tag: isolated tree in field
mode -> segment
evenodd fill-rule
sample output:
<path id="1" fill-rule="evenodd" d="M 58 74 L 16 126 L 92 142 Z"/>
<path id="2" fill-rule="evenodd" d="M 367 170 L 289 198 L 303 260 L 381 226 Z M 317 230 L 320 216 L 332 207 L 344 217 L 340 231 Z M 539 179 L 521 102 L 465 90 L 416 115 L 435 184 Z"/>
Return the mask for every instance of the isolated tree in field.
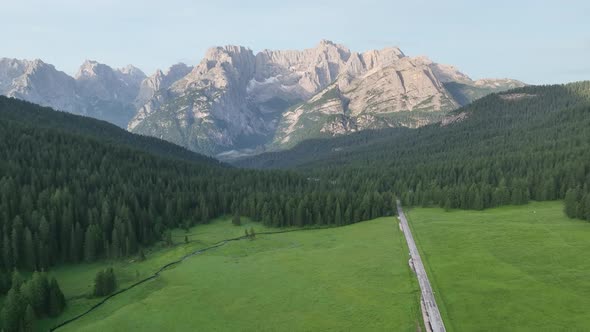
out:
<path id="1" fill-rule="evenodd" d="M 49 316 L 53 317 L 57 316 L 62 312 L 66 305 L 65 298 L 55 278 L 52 278 L 49 284 L 48 307 L 48 312 Z"/>
<path id="2" fill-rule="evenodd" d="M 238 212 L 235 212 L 232 218 L 232 224 L 235 226 L 241 226 L 241 222 L 240 215 Z"/>
<path id="3" fill-rule="evenodd" d="M 116 279 L 113 268 L 107 268 L 109 269 L 102 270 L 98 272 L 95 278 L 94 295 L 97 296 L 104 296 L 109 295 L 115 291 L 117 286 L 116 285 Z"/>

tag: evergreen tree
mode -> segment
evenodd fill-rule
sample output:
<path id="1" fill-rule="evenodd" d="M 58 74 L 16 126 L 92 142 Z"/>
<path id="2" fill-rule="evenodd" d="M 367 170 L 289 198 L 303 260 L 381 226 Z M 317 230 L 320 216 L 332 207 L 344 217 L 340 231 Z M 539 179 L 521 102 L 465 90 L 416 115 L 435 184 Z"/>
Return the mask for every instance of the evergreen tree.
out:
<path id="1" fill-rule="evenodd" d="M 452 208 L 452 204 L 450 198 L 446 198 L 445 200 L 444 207 L 445 211 L 449 212 Z"/>
<path id="2" fill-rule="evenodd" d="M 335 224 L 339 226 L 344 225 L 341 212 L 340 202 L 338 201 L 336 202 L 335 211 Z"/>
<path id="3" fill-rule="evenodd" d="M 66 305 L 65 298 L 55 278 L 51 278 L 49 285 L 48 294 L 48 315 L 52 317 L 56 317 L 62 312 Z"/>
<path id="4" fill-rule="evenodd" d="M 98 271 L 95 278 L 94 295 L 99 297 L 106 296 L 112 294 L 116 290 L 117 286 L 116 279 L 113 268 L 109 268 L 104 270 Z"/>
<path id="5" fill-rule="evenodd" d="M 241 221 L 240 216 L 238 212 L 235 212 L 232 218 L 232 224 L 235 226 L 241 226 Z"/>
<path id="6" fill-rule="evenodd" d="M 12 248 L 10 240 L 6 232 L 5 231 L 3 238 L 3 255 L 4 263 L 3 265 L 8 269 L 9 269 L 15 266 L 14 263 L 12 252 Z"/>
<path id="7" fill-rule="evenodd" d="M 33 274 L 32 279 L 29 281 L 31 294 L 30 295 L 29 302 L 37 315 L 37 316 L 41 316 L 48 312 L 49 284 L 46 273 L 40 273 L 36 271 Z"/>
<path id="8" fill-rule="evenodd" d="M 36 268 L 36 247 L 33 241 L 32 234 L 28 227 L 25 227 L 24 234 L 24 255 L 25 267 L 33 272 Z"/>
<path id="9" fill-rule="evenodd" d="M 345 224 L 349 224 L 354 222 L 352 216 L 352 205 L 350 204 L 349 203 L 344 214 L 344 222 Z"/>
<path id="10" fill-rule="evenodd" d="M 143 249 L 140 249 L 138 257 L 138 260 L 141 262 L 146 260 L 146 257 Z"/>
<path id="11" fill-rule="evenodd" d="M 23 322 L 23 331 L 28 332 L 33 332 L 35 328 L 35 320 L 36 318 L 33 309 L 30 304 L 28 305 L 27 305 L 25 310 Z"/>
<path id="12" fill-rule="evenodd" d="M 172 239 L 172 235 L 171 231 L 166 231 L 165 234 L 165 241 L 166 245 L 171 246 L 174 244 Z"/>
<path id="13" fill-rule="evenodd" d="M 14 288 L 21 290 L 20 289 L 20 288 L 24 282 L 24 280 L 20 273 L 19 273 L 17 269 L 15 269 L 12 274 L 11 283 L 11 287 Z"/>
<path id="14" fill-rule="evenodd" d="M 84 255 L 85 261 L 90 262 L 94 261 L 96 258 L 96 254 L 98 245 L 98 241 L 96 227 L 92 225 L 86 229 L 84 240 Z"/>
<path id="15" fill-rule="evenodd" d="M 2 324 L 2 329 L 7 332 L 16 331 L 20 331 L 21 323 L 23 318 L 24 312 L 26 308 L 24 300 L 20 292 L 19 287 L 12 287 L 8 292 L 4 302 L 4 305 L 0 314 L 0 320 Z"/>
<path id="16" fill-rule="evenodd" d="M 566 194 L 565 196 L 564 203 L 564 209 L 565 213 L 568 217 L 573 218 L 577 217 L 578 203 L 579 197 L 578 199 L 579 194 L 577 189 L 569 189 Z"/>

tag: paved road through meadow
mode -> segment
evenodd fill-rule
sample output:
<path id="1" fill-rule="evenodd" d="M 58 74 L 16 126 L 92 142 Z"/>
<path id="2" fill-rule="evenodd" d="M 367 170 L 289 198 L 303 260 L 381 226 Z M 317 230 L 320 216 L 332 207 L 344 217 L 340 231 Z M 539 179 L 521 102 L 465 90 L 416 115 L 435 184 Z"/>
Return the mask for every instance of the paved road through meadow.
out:
<path id="1" fill-rule="evenodd" d="M 410 251 L 411 263 L 416 274 L 421 291 L 421 304 L 426 327 L 428 331 L 439 332 L 444 332 L 446 331 L 429 281 L 419 253 L 415 243 L 400 202 L 398 199 L 397 206 L 398 214 L 401 228 L 404 234 Z"/>

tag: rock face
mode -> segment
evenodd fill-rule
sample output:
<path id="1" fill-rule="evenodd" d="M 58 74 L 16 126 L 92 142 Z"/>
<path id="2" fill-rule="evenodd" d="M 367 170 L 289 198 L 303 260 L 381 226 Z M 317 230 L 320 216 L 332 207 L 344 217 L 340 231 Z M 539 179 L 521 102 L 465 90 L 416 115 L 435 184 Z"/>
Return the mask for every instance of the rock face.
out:
<path id="1" fill-rule="evenodd" d="M 157 70 L 156 73 L 141 82 L 139 92 L 136 98 L 135 103 L 138 107 L 142 106 L 153 97 L 157 91 L 169 88 L 174 83 L 188 74 L 192 69 L 194 68 L 183 63 L 179 63 L 172 66 L 164 72 L 161 70 Z"/>
<path id="2" fill-rule="evenodd" d="M 241 45 L 210 48 L 196 67 L 178 64 L 147 77 L 136 67 L 117 69 L 92 61 L 86 61 L 73 78 L 40 61 L 0 59 L 0 93 L 75 113 L 100 118 L 126 127 L 132 132 L 158 137 L 209 155 L 240 149 L 245 150 L 280 149 L 292 146 L 305 139 L 346 134 L 360 130 L 402 126 L 417 127 L 444 119 L 448 112 L 485 95 L 524 85 L 518 81 L 506 79 L 488 79 L 475 81 L 452 66 L 435 63 L 426 57 L 408 57 L 398 48 L 393 47 L 361 53 L 353 52 L 342 45 L 323 39 L 316 47 L 303 50 L 264 50 L 256 54 Z"/>
<path id="3" fill-rule="evenodd" d="M 86 61 L 80 68 L 75 78 L 55 69 L 55 67 L 38 60 L 33 61 L 2 58 L 0 62 L 0 94 L 25 100 L 60 110 L 101 119 L 114 123 L 120 126 L 126 126 L 128 122 L 135 113 L 133 102 L 139 90 L 139 86 L 145 75 L 138 69 L 131 66 L 115 70 L 108 66 L 92 61 Z"/>
<path id="4" fill-rule="evenodd" d="M 266 138 L 262 137 L 268 132 L 267 123 L 256 105 L 248 99 L 248 84 L 254 76 L 256 65 L 256 58 L 250 49 L 236 46 L 214 47 L 208 51 L 204 59 L 184 77 L 173 83 L 170 87 L 158 90 L 139 110 L 135 118 L 130 122 L 129 129 L 134 132 L 159 137 L 190 148 L 196 151 L 212 154 L 233 147 L 246 147 L 252 144 L 259 144 Z"/>
<path id="5" fill-rule="evenodd" d="M 87 114 L 92 114 L 92 116 L 103 119 L 121 126 L 125 127 L 130 120 L 135 114 L 135 109 L 134 102 L 139 92 L 141 82 L 146 78 L 145 74 L 140 70 L 130 65 L 122 69 L 114 69 L 106 65 L 93 61 L 85 61 L 75 76 L 79 94 L 85 102 Z"/>
<path id="6" fill-rule="evenodd" d="M 285 112 L 282 117 L 270 147 L 275 148 L 290 147 L 305 139 L 313 137 L 326 137 L 350 133 L 361 130 L 401 126 L 415 128 L 443 119 L 448 112 L 487 94 L 525 85 L 515 80 L 497 80 L 491 79 L 475 81 L 459 71 L 454 66 L 438 64 L 425 57 L 406 57 L 398 48 L 387 48 L 379 51 L 370 51 L 360 54 L 352 54 L 333 83 L 303 103 Z"/>
<path id="7" fill-rule="evenodd" d="M 416 127 L 442 120 L 448 112 L 488 93 L 524 85 L 517 81 L 493 80 L 474 81 L 453 66 L 438 64 L 425 57 L 407 57 L 398 47 L 357 53 L 343 46 L 323 39 L 315 48 L 303 50 L 264 50 L 255 55 L 243 47 L 229 46 L 210 49 L 201 63 L 188 74 L 168 87 L 152 88 L 153 98 L 137 98 L 146 101 L 129 125 L 130 131 L 159 137 L 207 154 L 214 154 L 234 149 L 265 147 L 275 149 L 290 147 L 305 139 L 346 134 L 360 130 L 399 126 Z"/>
<path id="8" fill-rule="evenodd" d="M 62 72 L 58 71 L 51 65 L 37 59 L 32 61 L 3 58 L 0 61 L 0 93 L 7 96 L 22 99 L 45 106 L 51 106 L 61 110 L 69 111 L 80 110 L 79 114 L 84 114 L 82 108 L 82 99 L 77 95 L 76 86 L 76 82 L 73 78 Z"/>

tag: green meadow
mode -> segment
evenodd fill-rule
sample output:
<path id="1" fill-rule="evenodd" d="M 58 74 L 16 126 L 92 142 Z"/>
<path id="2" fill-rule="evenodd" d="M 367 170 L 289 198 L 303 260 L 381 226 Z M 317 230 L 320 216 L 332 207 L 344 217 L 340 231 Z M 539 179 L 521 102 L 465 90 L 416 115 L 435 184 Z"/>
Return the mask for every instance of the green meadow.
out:
<path id="1" fill-rule="evenodd" d="M 448 331 L 587 331 L 590 324 L 590 316 L 587 310 L 590 306 L 590 260 L 586 254 L 590 251 L 590 224 L 584 221 L 568 219 L 564 214 L 562 202 L 534 202 L 527 205 L 505 207 L 479 211 L 446 211 L 435 208 L 414 208 L 407 213 L 413 233 L 422 255 Z"/>
<path id="2" fill-rule="evenodd" d="M 57 331 L 160 331 L 164 330 L 185 331 L 296 331 L 390 330 L 401 331 L 414 331 L 422 325 L 419 307 L 419 289 L 407 262 L 408 256 L 407 247 L 395 219 L 390 217 L 377 219 L 339 228 L 312 230 L 266 235 L 258 234 L 254 240 L 240 240 L 189 258 L 177 265 L 161 273 L 159 277 L 114 297 L 96 310 Z M 243 235 L 246 228 L 254 227 L 258 233 L 267 230 L 258 223 L 247 222 L 241 227 L 232 226 L 230 219 L 219 219 L 208 225 L 197 226 L 189 230 L 189 244 L 184 243 L 185 231 L 178 230 L 174 234 L 176 247 L 153 249 L 142 263 L 130 260 L 61 267 L 51 272 L 57 277 L 68 300 L 66 312 L 56 319 L 42 321 L 39 328 L 44 329 L 86 310 L 100 299 L 89 299 L 84 295 L 90 292 L 95 271 L 113 265 L 121 287 L 128 285 L 151 274 L 164 264 L 194 250 L 209 246 L 223 239 Z"/>

